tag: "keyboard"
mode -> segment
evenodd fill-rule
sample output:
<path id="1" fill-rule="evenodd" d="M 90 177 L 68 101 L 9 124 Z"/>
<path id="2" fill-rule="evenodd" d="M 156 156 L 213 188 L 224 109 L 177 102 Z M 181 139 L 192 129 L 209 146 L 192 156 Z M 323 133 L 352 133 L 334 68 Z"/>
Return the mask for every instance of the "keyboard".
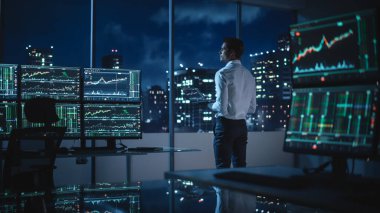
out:
<path id="1" fill-rule="evenodd" d="M 83 147 L 85 148 L 81 147 L 72 147 L 74 148 L 70 148 L 75 152 L 117 152 L 125 150 L 124 148 L 116 148 L 112 149 L 107 147 Z"/>
<path id="2" fill-rule="evenodd" d="M 156 152 L 163 151 L 163 147 L 134 147 L 132 148 L 128 148 L 128 151 L 145 152 Z"/>
<path id="3" fill-rule="evenodd" d="M 271 175 L 254 173 L 238 171 L 229 171 L 225 172 L 222 172 L 214 174 L 215 177 L 219 179 L 231 180 L 236 181 L 253 184 L 269 186 L 285 188 L 296 188 L 301 187 L 305 185 L 305 181 L 299 176 L 288 176 L 284 177 Z"/>

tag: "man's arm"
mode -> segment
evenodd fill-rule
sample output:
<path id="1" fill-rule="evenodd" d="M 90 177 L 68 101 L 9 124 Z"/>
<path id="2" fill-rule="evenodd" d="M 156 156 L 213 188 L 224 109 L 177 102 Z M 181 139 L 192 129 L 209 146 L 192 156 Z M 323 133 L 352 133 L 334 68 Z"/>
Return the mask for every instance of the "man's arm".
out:
<path id="1" fill-rule="evenodd" d="M 253 81 L 253 86 L 252 90 L 253 90 L 251 97 L 250 106 L 248 110 L 248 113 L 254 113 L 256 110 L 256 83 L 254 79 Z"/>
<path id="2" fill-rule="evenodd" d="M 227 114 L 228 96 L 227 82 L 226 80 L 220 72 L 218 72 L 215 76 L 215 84 L 216 96 L 216 100 L 212 107 L 213 110 L 222 113 L 223 115 Z"/>

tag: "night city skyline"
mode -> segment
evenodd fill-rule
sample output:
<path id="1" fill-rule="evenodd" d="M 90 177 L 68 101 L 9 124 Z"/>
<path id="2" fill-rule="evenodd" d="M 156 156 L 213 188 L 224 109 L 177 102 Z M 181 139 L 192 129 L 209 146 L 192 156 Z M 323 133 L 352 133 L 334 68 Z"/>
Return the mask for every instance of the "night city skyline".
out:
<path id="1" fill-rule="evenodd" d="M 23 7 L 19 7 L 19 0 L 4 3 L 4 44 L 3 63 L 26 64 L 25 47 L 30 45 L 34 47 L 47 48 L 54 45 L 54 66 L 70 66 L 89 67 L 90 4 L 82 1 L 62 0 L 53 2 L 42 0 L 44 4 L 44 9 L 31 2 L 23 2 Z M 145 90 L 155 85 L 166 87 L 166 75 L 168 56 L 167 2 L 149 2 L 148 8 L 143 1 L 133 2 L 133 9 L 127 6 L 131 4 L 124 1 L 114 1 L 107 3 L 98 1 L 96 9 L 96 23 L 95 50 L 96 56 L 95 67 L 101 67 L 102 57 L 110 53 L 111 49 L 118 49 L 124 60 L 120 68 L 142 70 L 142 89 Z M 203 64 L 203 68 L 218 69 L 224 65 L 220 62 L 218 54 L 223 37 L 235 36 L 235 4 L 223 4 L 212 1 L 202 1 L 203 4 L 195 3 L 191 1 L 181 1 L 175 4 L 176 16 L 174 37 L 175 55 L 175 68 L 178 69 L 181 63 L 186 67 L 196 67 L 199 62 Z M 249 67 L 249 55 L 258 52 L 276 49 L 276 42 L 280 34 L 286 33 L 291 22 L 291 12 L 285 11 L 266 9 L 250 6 L 243 6 L 242 17 L 242 32 L 241 36 L 245 43 L 246 49 L 241 62 Z M 67 16 L 68 11 L 73 15 Z M 30 16 L 34 19 L 25 19 Z M 139 21 L 135 22 L 137 16 Z M 19 16 L 20 12 L 24 16 Z"/>
<path id="2" fill-rule="evenodd" d="M 132 3 L 119 0 L 108 3 L 98 1 L 95 8 L 95 56 L 94 67 L 129 69 L 141 70 L 141 85 L 143 101 L 143 126 L 147 132 L 167 132 L 168 88 L 168 13 L 167 2 L 153 1 L 147 6 L 142 2 L 133 2 L 133 9 L 128 6 Z M 215 95 L 213 77 L 215 72 L 225 65 L 219 61 L 219 51 L 224 37 L 234 37 L 236 20 L 235 13 L 236 5 L 231 3 L 222 3 L 214 1 L 204 1 L 200 4 L 185 0 L 175 4 L 174 48 L 174 68 L 176 72 L 191 69 L 197 72 L 195 76 L 178 74 L 174 83 L 180 90 L 176 92 L 176 131 L 210 132 L 212 128 L 212 112 L 207 107 L 207 103 L 212 101 Z M 41 55 L 40 51 L 48 50 L 47 55 L 52 55 L 51 59 L 53 66 L 90 68 L 90 3 L 65 0 L 53 2 L 42 0 L 45 4 L 44 9 L 30 2 L 24 3 L 21 9 L 17 0 L 4 4 L 4 25 L 3 23 L 4 45 L 2 63 L 11 64 L 31 64 L 27 53 L 33 50 Z M 278 50 L 278 41 L 288 33 L 289 26 L 292 22 L 292 12 L 242 5 L 242 15 L 241 38 L 245 44 L 245 51 L 241 59 L 243 64 L 254 74 L 252 68 L 256 66 L 252 60 L 255 56 Z M 281 101 L 275 103 L 276 110 L 260 100 L 258 112 L 247 119 L 249 131 L 259 131 L 272 130 L 284 127 L 284 117 L 278 113 L 286 104 Z M 183 96 L 181 91 L 208 96 L 208 101 L 194 103 L 192 97 Z M 200 84 L 192 86 L 180 82 L 190 78 L 201 79 Z M 160 106 L 155 106 L 157 97 L 149 97 L 150 93 L 159 94 Z M 280 78 L 276 78 L 271 87 L 284 83 Z M 281 119 L 280 123 L 272 124 L 267 121 Z M 206 87 L 202 85 L 202 79 L 208 81 Z M 24 18 L 33 15 L 33 20 Z M 281 93 L 275 89 L 277 96 Z M 281 72 L 271 68 L 273 72 Z M 23 13 L 22 17 L 16 14 Z"/>

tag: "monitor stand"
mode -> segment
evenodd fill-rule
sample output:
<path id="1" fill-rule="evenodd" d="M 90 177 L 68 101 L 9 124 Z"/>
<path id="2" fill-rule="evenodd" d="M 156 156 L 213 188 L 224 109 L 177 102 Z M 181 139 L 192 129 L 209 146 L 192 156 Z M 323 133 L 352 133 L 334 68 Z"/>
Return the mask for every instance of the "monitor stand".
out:
<path id="1" fill-rule="evenodd" d="M 91 139 L 91 146 L 87 148 L 85 142 L 83 143 L 81 143 L 81 147 L 79 147 L 79 150 L 85 151 L 96 150 L 100 150 L 98 151 L 105 150 L 116 150 L 116 139 L 114 138 L 107 138 L 106 141 L 106 146 L 96 146 L 96 139 Z M 86 140 L 82 140 L 84 141 Z"/>
<path id="2" fill-rule="evenodd" d="M 320 165 L 319 167 L 315 168 L 308 168 L 303 169 L 304 174 L 305 172 L 304 178 L 306 182 L 312 183 L 323 184 L 327 184 L 331 186 L 333 185 L 337 185 L 341 184 L 350 178 L 348 173 L 347 166 L 347 159 L 343 157 L 333 157 L 328 161 Z M 330 171 L 325 171 L 325 170 L 330 164 L 332 168 L 332 170 Z"/>
<path id="3" fill-rule="evenodd" d="M 332 174 L 334 178 L 342 178 L 347 176 L 348 175 L 347 166 L 347 159 L 343 157 L 332 157 L 331 163 L 332 167 Z"/>
<path id="4" fill-rule="evenodd" d="M 111 150 L 115 150 L 116 148 L 116 139 L 114 138 L 108 138 L 107 141 L 107 149 Z"/>

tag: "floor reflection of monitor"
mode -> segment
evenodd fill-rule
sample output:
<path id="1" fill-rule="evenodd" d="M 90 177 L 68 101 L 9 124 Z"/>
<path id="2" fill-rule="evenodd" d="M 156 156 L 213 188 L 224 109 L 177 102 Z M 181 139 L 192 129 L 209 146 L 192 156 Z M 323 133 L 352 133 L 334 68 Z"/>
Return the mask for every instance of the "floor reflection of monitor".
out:
<path id="1" fill-rule="evenodd" d="M 98 183 L 94 186 L 75 185 L 71 186 L 58 187 L 56 191 L 55 204 L 55 209 L 56 213 L 87 212 L 140 212 L 140 186 L 131 186 L 121 183 Z"/>

